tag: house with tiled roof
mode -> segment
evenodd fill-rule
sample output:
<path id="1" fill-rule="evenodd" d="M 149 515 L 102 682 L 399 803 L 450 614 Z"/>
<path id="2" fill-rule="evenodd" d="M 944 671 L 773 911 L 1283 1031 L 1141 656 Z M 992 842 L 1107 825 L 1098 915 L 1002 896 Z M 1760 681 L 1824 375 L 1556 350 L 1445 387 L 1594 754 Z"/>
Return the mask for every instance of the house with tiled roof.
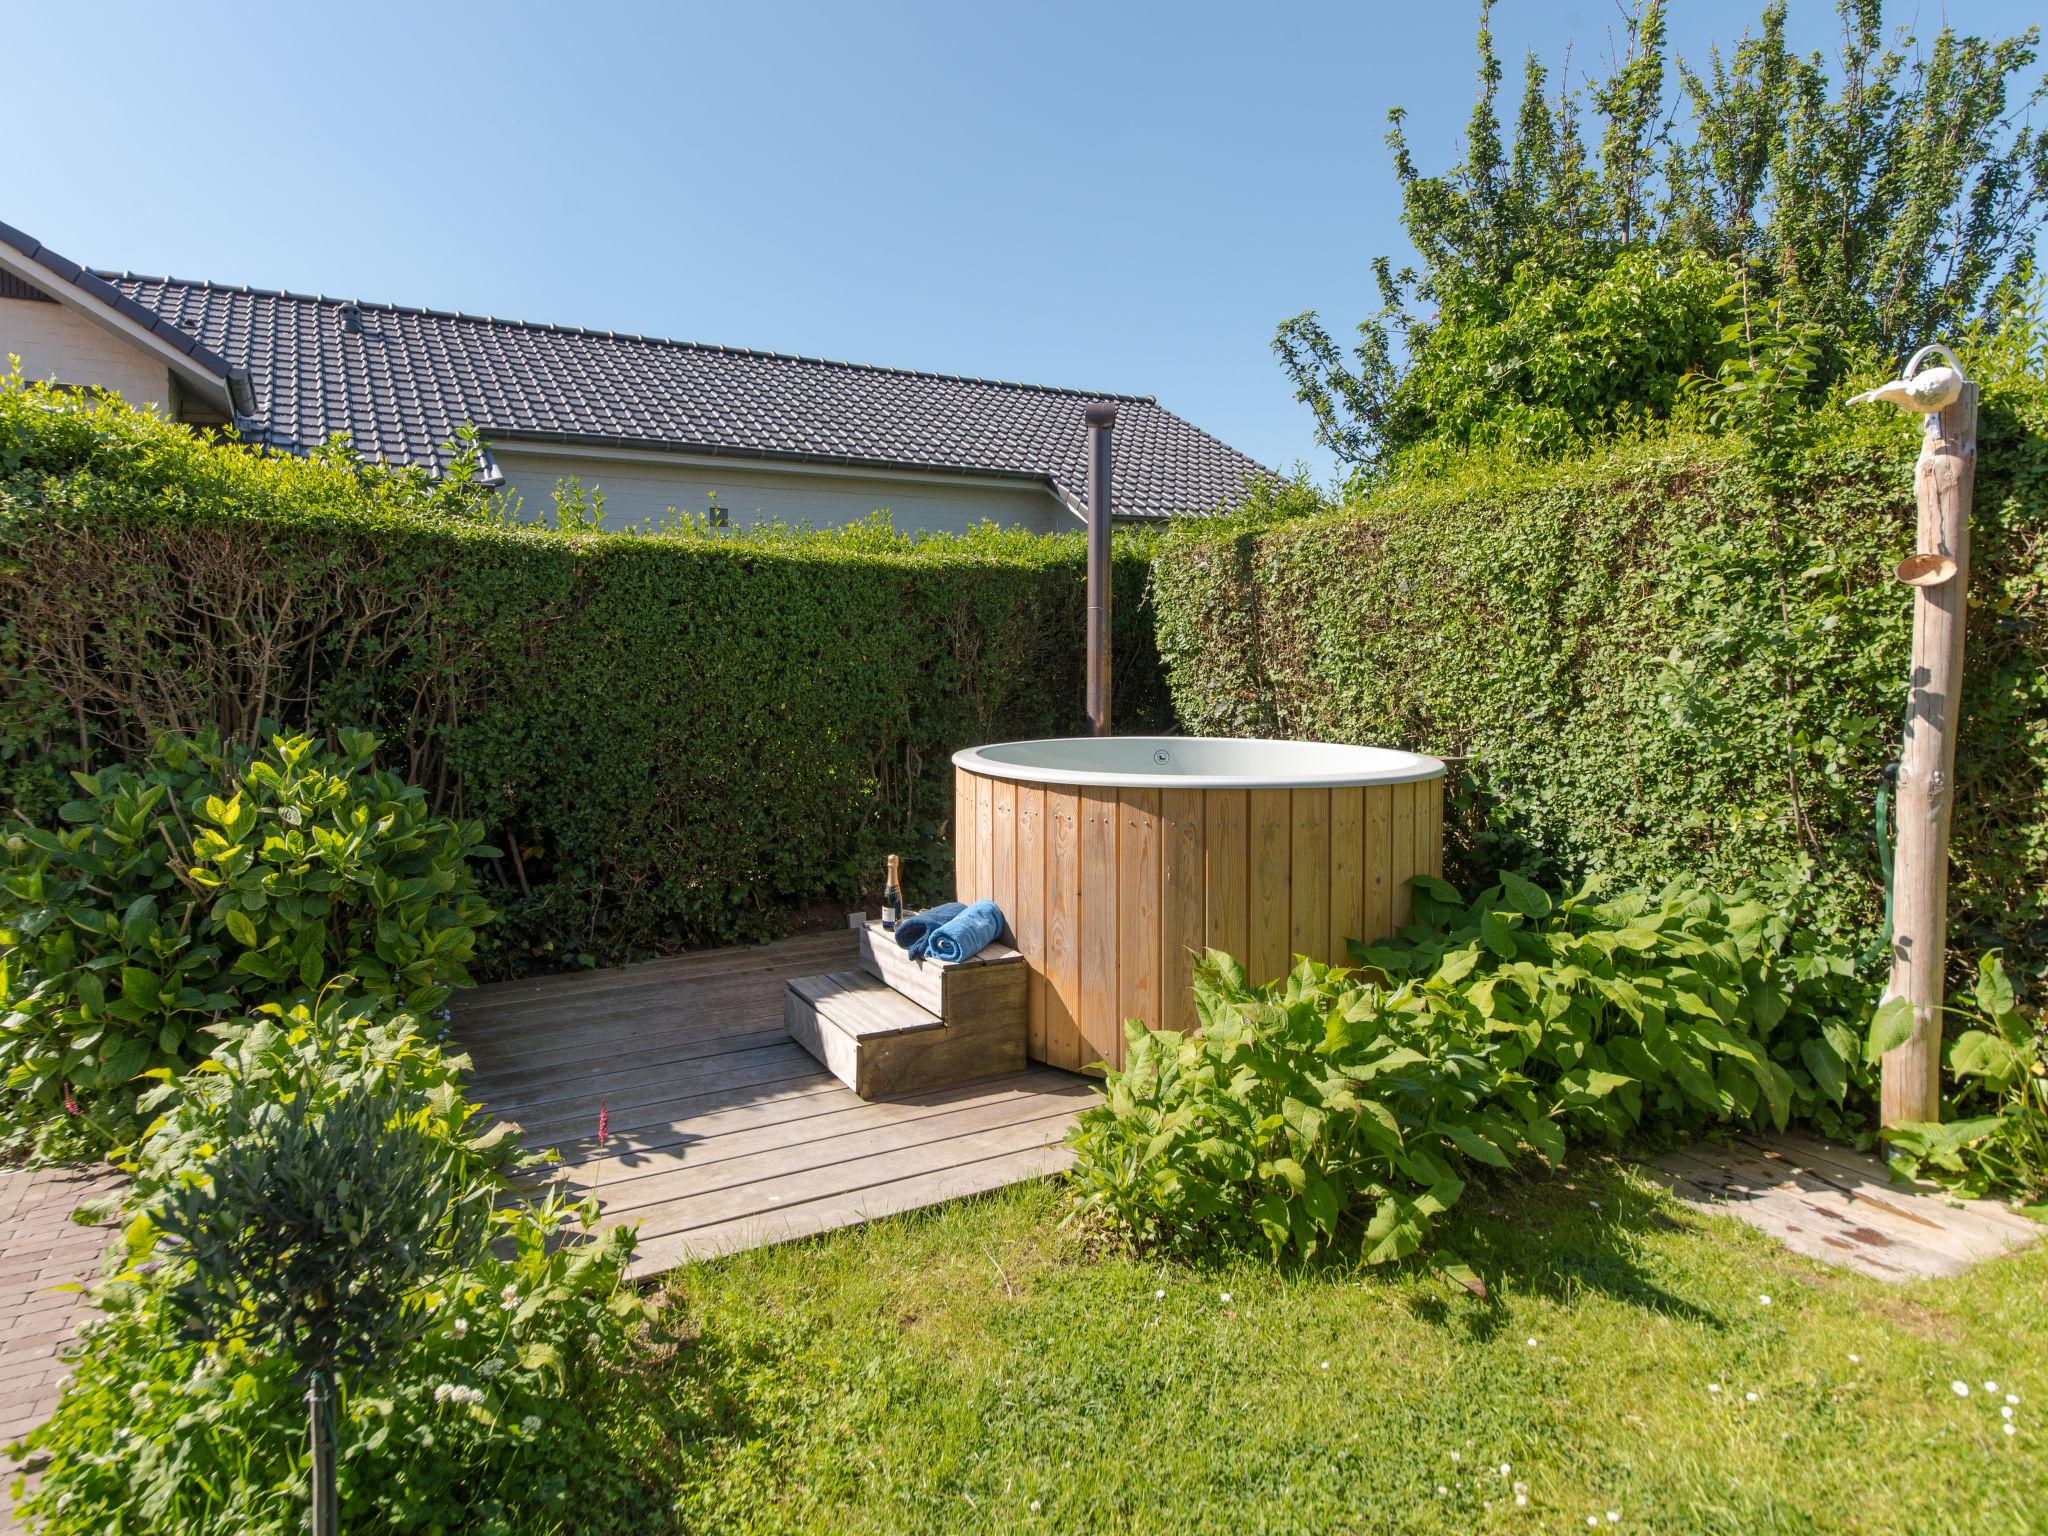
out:
<path id="1" fill-rule="evenodd" d="M 445 471 L 458 428 L 474 424 L 485 443 L 485 475 L 538 514 L 567 477 L 603 496 L 607 526 L 629 526 L 677 512 L 739 523 L 763 520 L 836 527 L 884 507 L 904 530 L 957 530 L 985 520 L 1047 532 L 1080 526 L 1087 481 L 1085 407 L 1098 399 L 1114 404 L 1112 503 L 1119 518 L 1158 519 L 1234 506 L 1268 470 L 1144 396 L 1117 395 L 939 374 L 441 311 L 85 268 L 0 222 L 0 357 L 17 356 L 25 378 L 111 391 L 197 426 L 234 427 L 243 441 L 269 451 L 303 453 L 345 432 L 363 457 Z"/>

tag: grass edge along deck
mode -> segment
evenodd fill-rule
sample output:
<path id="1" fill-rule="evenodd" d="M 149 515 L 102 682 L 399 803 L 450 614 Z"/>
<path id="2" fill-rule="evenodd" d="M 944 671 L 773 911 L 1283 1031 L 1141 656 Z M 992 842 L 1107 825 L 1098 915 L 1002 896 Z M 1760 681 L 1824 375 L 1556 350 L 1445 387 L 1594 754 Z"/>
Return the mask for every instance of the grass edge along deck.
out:
<path id="1" fill-rule="evenodd" d="M 856 934 L 838 931 L 710 951 L 623 968 L 500 983 L 459 994 L 452 1003 L 451 1045 L 472 1057 L 468 1091 L 492 1113 L 521 1127 L 531 1147 L 557 1153 L 560 1185 L 570 1195 L 596 1194 L 608 1223 L 635 1223 L 642 1233 L 632 1277 L 641 1281 L 693 1260 L 821 1233 L 1062 1171 L 1071 1162 L 1065 1131 L 1095 1095 L 1086 1079 L 1040 1066 L 951 1087 L 863 1102 L 782 1031 L 786 982 L 791 976 L 857 966 Z M 600 1106 L 608 1111 L 609 1135 L 602 1149 L 595 1138 Z"/>

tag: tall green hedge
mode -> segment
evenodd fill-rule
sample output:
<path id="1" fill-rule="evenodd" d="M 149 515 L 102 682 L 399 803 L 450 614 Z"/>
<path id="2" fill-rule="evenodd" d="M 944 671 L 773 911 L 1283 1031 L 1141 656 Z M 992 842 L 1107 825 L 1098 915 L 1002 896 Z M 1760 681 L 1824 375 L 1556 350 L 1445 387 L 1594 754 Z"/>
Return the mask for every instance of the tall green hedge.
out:
<path id="1" fill-rule="evenodd" d="M 1085 576 L 1081 539 L 984 530 L 967 537 L 909 540 L 878 523 L 841 532 L 590 534 L 503 525 L 464 484 L 219 446 L 129 409 L 0 385 L 0 771 L 10 803 L 39 820 L 74 793 L 66 771 L 136 756 L 162 728 L 249 738 L 263 717 L 319 730 L 365 725 L 388 739 L 387 759 L 449 813 L 484 821 L 498 846 L 499 968 L 599 960 L 773 932 L 813 905 L 843 909 L 876 884 L 885 851 L 905 853 L 914 892 L 949 886 L 950 753 L 961 745 L 1080 729 Z M 1119 718 L 1131 728 L 1164 716 L 1144 597 L 1148 541 L 1122 536 L 1116 566 Z"/>
<path id="2" fill-rule="evenodd" d="M 1566 877 L 1605 870 L 1628 880 L 1688 873 L 1715 883 L 1793 870 L 1824 923 L 1860 943 L 1874 936 L 1883 904 L 1871 806 L 1882 768 L 1898 754 L 1906 686 L 1911 599 L 1887 574 L 1912 544 L 1915 425 L 1892 413 L 1838 422 L 1791 488 L 1760 481 L 1726 441 L 1672 441 L 1634 447 L 1579 467 L 1537 468 L 1484 462 L 1384 488 L 1325 515 L 1226 521 L 1185 528 L 1164 545 L 1154 573 L 1159 645 L 1181 723 L 1190 730 L 1402 744 L 1453 757 L 1461 771 L 1455 850 L 1470 870 L 1504 864 Z M 2048 969 L 2048 384 L 2023 378 L 1987 391 L 1982 416 L 1952 893 L 1961 950 L 2003 945 L 2027 971 Z"/>

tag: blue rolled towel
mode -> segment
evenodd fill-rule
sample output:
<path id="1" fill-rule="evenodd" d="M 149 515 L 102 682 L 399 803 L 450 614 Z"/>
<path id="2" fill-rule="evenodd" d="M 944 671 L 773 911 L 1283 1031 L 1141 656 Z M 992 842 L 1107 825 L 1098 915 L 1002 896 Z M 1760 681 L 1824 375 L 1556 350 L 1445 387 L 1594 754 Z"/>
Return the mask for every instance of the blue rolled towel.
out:
<path id="1" fill-rule="evenodd" d="M 956 964 L 970 958 L 996 939 L 1002 930 L 1004 920 L 999 908 L 991 901 L 979 899 L 932 933 L 925 942 L 926 953 L 933 959 L 945 964 Z"/>
<path id="2" fill-rule="evenodd" d="M 960 902 L 946 902 L 898 921 L 894 933 L 895 940 L 901 948 L 912 949 L 930 934 L 966 909 Z M 922 951 L 919 947 L 915 952 L 921 955 Z"/>

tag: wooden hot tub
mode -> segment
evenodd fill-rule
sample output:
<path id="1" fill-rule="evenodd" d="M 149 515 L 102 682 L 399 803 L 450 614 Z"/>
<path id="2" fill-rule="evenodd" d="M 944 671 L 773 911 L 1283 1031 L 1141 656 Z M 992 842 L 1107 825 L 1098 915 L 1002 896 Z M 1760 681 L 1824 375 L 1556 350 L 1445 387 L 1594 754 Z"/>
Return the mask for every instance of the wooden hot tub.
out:
<path id="1" fill-rule="evenodd" d="M 1177 1029 L 1196 1027 L 1190 980 L 1195 956 L 1207 946 L 1238 956 L 1256 982 L 1281 976 L 1297 954 L 1345 964 L 1347 939 L 1388 937 L 1408 920 L 1411 875 L 1442 872 L 1442 761 L 1414 753 L 1324 743 L 1152 737 L 1058 739 L 985 746 L 956 753 L 955 860 L 958 899 L 994 899 L 1009 920 L 1004 939 L 1023 953 L 1030 969 L 1028 1055 L 1061 1068 L 1122 1063 L 1124 1018 Z"/>

